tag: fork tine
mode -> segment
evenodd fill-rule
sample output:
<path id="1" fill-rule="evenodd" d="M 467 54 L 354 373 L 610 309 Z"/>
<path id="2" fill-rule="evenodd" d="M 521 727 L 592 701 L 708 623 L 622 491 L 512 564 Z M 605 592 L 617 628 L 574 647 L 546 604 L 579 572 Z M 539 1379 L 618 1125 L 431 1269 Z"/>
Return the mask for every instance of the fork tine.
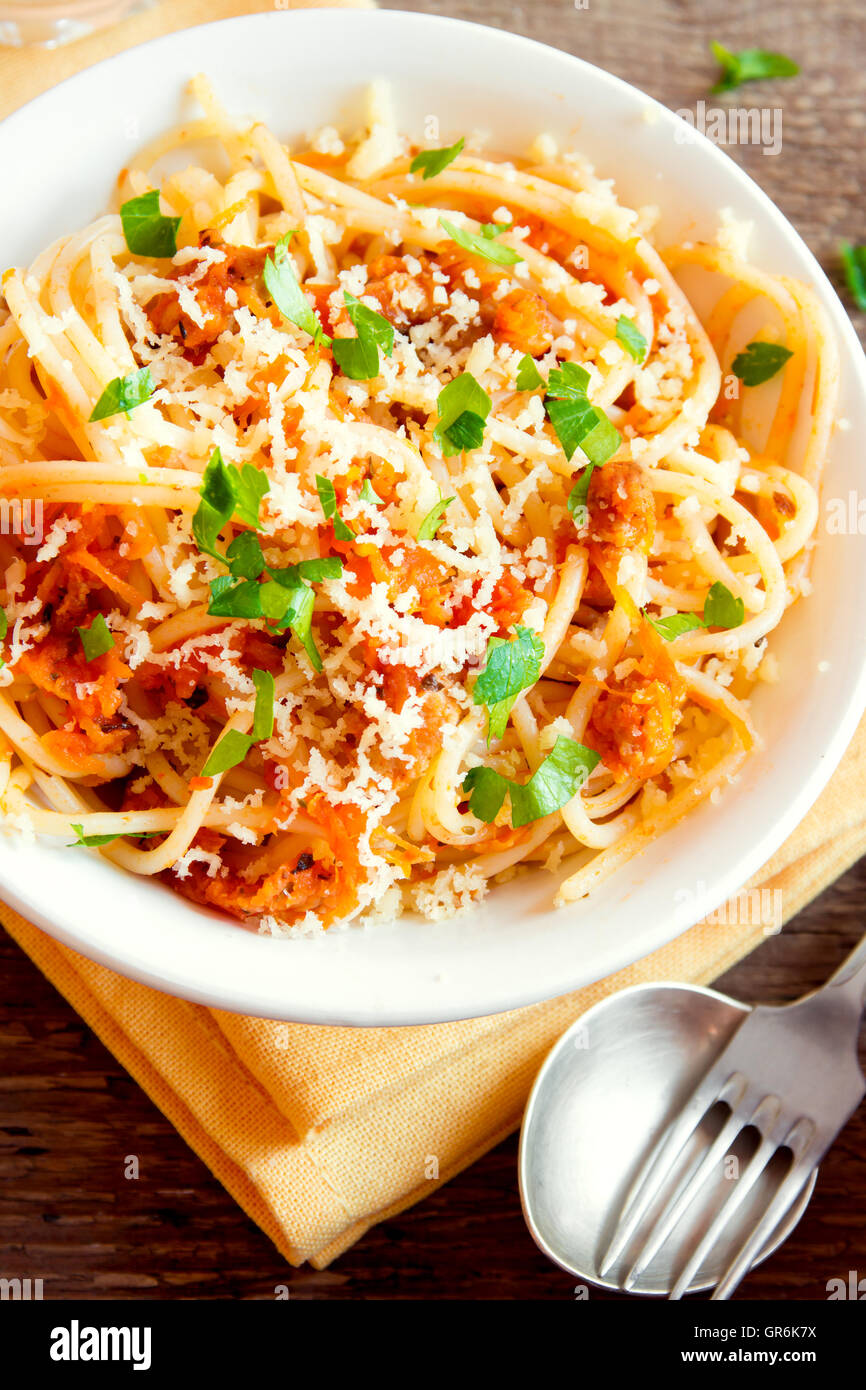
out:
<path id="1" fill-rule="evenodd" d="M 715 1244 L 737 1209 L 741 1206 L 779 1147 L 778 1140 L 772 1136 L 764 1137 L 747 1165 L 745 1172 L 738 1179 L 730 1194 L 726 1197 L 706 1231 L 679 1274 L 669 1295 L 671 1302 L 680 1299 L 687 1291 L 693 1276 L 700 1267 L 707 1254 Z"/>
<path id="2" fill-rule="evenodd" d="M 639 1273 L 649 1264 L 685 1211 L 697 1195 L 703 1183 L 718 1162 L 727 1152 L 732 1142 L 743 1127 L 744 1121 L 736 1112 L 732 1112 L 719 1134 L 694 1168 L 683 1179 L 661 1212 L 622 1282 L 622 1287 L 627 1290 L 631 1288 Z"/>
<path id="3" fill-rule="evenodd" d="M 738 1072 L 730 1073 L 722 1085 L 715 1087 L 712 1068 L 692 1093 L 671 1128 L 664 1132 L 646 1160 L 626 1197 L 617 1226 L 599 1265 L 599 1274 L 603 1277 L 628 1245 L 647 1210 L 661 1189 L 674 1163 L 703 1117 L 714 1104 L 723 1101 L 735 1110 L 747 1087 L 746 1079 Z"/>
<path id="4" fill-rule="evenodd" d="M 750 1268 L 761 1248 L 787 1211 L 797 1199 L 811 1176 L 814 1166 L 797 1164 L 786 1177 L 761 1220 L 728 1267 L 711 1295 L 711 1301 L 727 1300 Z"/>
<path id="5" fill-rule="evenodd" d="M 711 1301 L 726 1301 L 751 1266 L 756 1256 L 785 1214 L 798 1198 L 822 1155 L 814 1141 L 816 1132 L 810 1121 L 798 1121 L 794 1131 L 802 1124 L 807 1134 L 807 1141 L 799 1153 L 795 1152 L 790 1169 L 785 1175 L 762 1217 L 745 1241 L 719 1280 L 711 1296 Z"/>

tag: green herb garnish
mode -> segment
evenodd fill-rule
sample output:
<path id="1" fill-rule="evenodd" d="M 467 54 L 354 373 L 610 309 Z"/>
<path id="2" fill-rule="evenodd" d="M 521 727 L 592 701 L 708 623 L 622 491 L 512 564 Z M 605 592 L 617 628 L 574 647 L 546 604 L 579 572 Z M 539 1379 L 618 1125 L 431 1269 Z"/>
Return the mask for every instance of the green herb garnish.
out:
<path id="1" fill-rule="evenodd" d="M 715 581 L 709 590 L 703 608 L 703 622 L 706 627 L 716 627 L 726 629 L 736 628 L 742 624 L 745 612 L 744 599 L 735 596 L 721 581 Z"/>
<path id="2" fill-rule="evenodd" d="M 130 831 L 123 834 L 84 835 L 82 823 L 72 823 L 70 828 L 76 835 L 76 840 L 65 847 L 99 847 L 123 838 L 144 839 L 158 837 L 168 832 L 162 831 L 142 832 Z"/>
<path id="3" fill-rule="evenodd" d="M 226 558 L 216 549 L 216 542 L 224 526 L 235 516 L 245 524 L 256 530 L 260 524 L 260 503 L 269 490 L 269 483 L 265 473 L 246 463 L 239 471 L 233 464 L 225 464 L 218 447 L 213 452 L 204 473 L 199 491 L 203 499 L 192 519 L 193 536 L 199 549 L 222 561 Z"/>
<path id="4" fill-rule="evenodd" d="M 535 632 L 525 626 L 516 626 L 514 639 L 508 640 L 492 636 L 488 643 L 485 668 L 478 676 L 473 691 L 473 704 L 485 704 L 488 712 L 487 742 L 503 737 L 511 709 L 518 695 L 537 681 L 540 674 L 540 664 L 544 655 L 544 643 Z"/>
<path id="5" fill-rule="evenodd" d="M 283 317 L 309 335 L 317 343 L 330 344 L 331 339 L 325 334 L 318 316 L 308 301 L 299 283 L 288 250 L 289 241 L 295 233 L 290 231 L 278 240 L 275 246 L 273 256 L 266 259 L 263 271 L 263 279 L 270 296 Z"/>
<path id="6" fill-rule="evenodd" d="M 429 541 L 433 540 L 444 519 L 445 510 L 455 498 L 451 497 L 440 499 L 426 515 L 420 525 L 417 537 L 418 541 Z"/>
<path id="7" fill-rule="evenodd" d="M 570 460 L 578 446 L 593 465 L 601 465 L 615 453 L 621 441 L 621 436 L 603 411 L 592 405 L 587 394 L 590 377 L 586 369 L 572 362 L 564 362 L 561 368 L 550 371 L 544 405 L 549 419 L 566 456 Z"/>
<path id="8" fill-rule="evenodd" d="M 653 619 L 645 612 L 644 614 L 651 625 L 664 640 L 669 641 L 687 632 L 705 626 L 699 615 L 692 613 L 675 614 L 664 618 Z"/>
<path id="9" fill-rule="evenodd" d="M 465 140 L 462 136 L 456 143 L 448 147 L 437 149 L 421 151 L 413 159 L 410 166 L 410 172 L 423 171 L 423 180 L 425 181 L 441 173 L 460 154 L 464 147 Z"/>
<path id="10" fill-rule="evenodd" d="M 372 506 L 378 507 L 383 505 L 383 501 L 376 493 L 369 478 L 365 478 L 360 493 L 360 499 Z"/>
<path id="11" fill-rule="evenodd" d="M 110 381 L 101 394 L 89 417 L 89 422 L 95 422 L 122 413 L 127 413 L 150 398 L 154 394 L 155 388 L 148 366 L 136 370 L 123 377 L 117 377 Z"/>
<path id="12" fill-rule="evenodd" d="M 165 259 L 174 256 L 177 250 L 177 232 L 182 217 L 165 216 L 160 212 L 159 201 L 160 195 L 156 189 L 122 203 L 120 214 L 124 237 L 128 248 L 133 254 Z"/>
<path id="13" fill-rule="evenodd" d="M 480 235 L 462 227 L 457 226 L 444 218 L 439 218 L 439 224 L 453 241 L 466 250 L 492 263 L 506 266 L 514 264 L 524 259 L 518 252 L 500 242 L 497 238 L 499 232 L 507 229 L 507 224 L 483 224 Z"/>
<path id="14" fill-rule="evenodd" d="M 471 813 L 487 823 L 494 821 L 507 795 L 511 797 L 511 824 L 514 829 L 542 818 L 566 805 L 576 794 L 600 760 L 598 753 L 565 736 L 559 736 L 550 753 L 525 784 L 517 783 L 486 766 L 472 767 L 463 780 L 462 789 L 470 794 L 469 806 Z"/>
<path id="15" fill-rule="evenodd" d="M 736 355 L 732 364 L 733 373 L 749 387 L 760 385 L 773 377 L 793 355 L 792 351 L 778 344 L 758 341 L 750 342 L 744 351 Z"/>
<path id="16" fill-rule="evenodd" d="M 516 381 L 517 389 L 524 391 L 532 391 L 544 386 L 544 381 L 533 358 L 526 353 L 520 360 Z"/>
<path id="17" fill-rule="evenodd" d="M 336 337 L 331 340 L 331 349 L 335 360 L 343 373 L 354 380 L 366 380 L 379 376 L 379 348 L 390 358 L 393 350 L 394 329 L 389 320 L 344 290 L 344 297 L 349 318 L 357 332 L 357 337 Z"/>
<path id="18" fill-rule="evenodd" d="M 616 338 L 636 362 L 642 363 L 646 357 L 648 346 L 646 339 L 631 319 L 624 315 L 620 315 L 616 324 Z"/>
<path id="19" fill-rule="evenodd" d="M 262 574 L 266 566 L 261 545 L 256 535 L 249 530 L 237 535 L 227 548 L 226 559 L 229 564 L 230 572 L 233 577 L 254 580 Z"/>
<path id="20" fill-rule="evenodd" d="M 322 662 L 311 630 L 315 596 L 309 583 L 341 577 L 343 566 L 340 557 L 332 556 L 305 560 L 282 569 L 275 569 L 265 565 L 263 571 L 267 576 L 261 584 L 257 578 L 237 578 L 232 575 L 222 575 L 210 582 L 211 598 L 208 611 L 211 615 L 250 620 L 261 619 L 277 630 L 289 628 L 301 643 L 315 669 L 321 672 Z M 246 568 L 257 568 L 252 547 L 247 547 L 246 560 L 253 562 Z M 244 561 L 235 559 L 238 575 Z"/>
<path id="21" fill-rule="evenodd" d="M 222 773 L 242 762 L 254 743 L 270 738 L 273 730 L 274 714 L 274 678 L 271 673 L 256 669 L 252 673 L 256 696 L 252 734 L 244 734 L 236 730 L 229 730 L 219 741 L 209 756 L 200 775 L 207 777 Z"/>
<path id="22" fill-rule="evenodd" d="M 343 541 L 353 541 L 356 535 L 347 524 L 342 520 L 337 505 L 335 488 L 333 482 L 318 473 L 315 480 L 319 498 L 326 519 L 332 520 L 334 532 L 337 539 Z"/>
<path id="23" fill-rule="evenodd" d="M 471 374 L 464 372 L 447 384 L 437 398 L 438 419 L 434 431 L 434 436 L 446 457 L 480 447 L 483 442 L 484 424 L 492 405 L 491 398 Z"/>
<path id="24" fill-rule="evenodd" d="M 717 42 L 711 42 L 710 47 L 722 70 L 719 78 L 710 90 L 714 93 L 727 92 L 749 81 L 796 76 L 800 70 L 796 63 L 784 55 L 761 49 L 748 49 L 733 53 Z"/>
<path id="25" fill-rule="evenodd" d="M 596 465 L 590 464 L 582 470 L 570 492 L 567 501 L 567 507 L 578 529 L 582 528 L 588 522 L 588 494 L 592 476 Z"/>
<path id="26" fill-rule="evenodd" d="M 848 288 L 858 309 L 866 311 L 866 245 L 853 245 L 847 241 L 843 241 L 840 245 L 840 253 Z"/>
<path id="27" fill-rule="evenodd" d="M 706 597 L 702 616 L 692 613 L 675 614 L 664 618 L 653 618 L 643 609 L 645 618 L 664 640 L 670 641 L 687 632 L 700 628 L 715 627 L 730 630 L 741 625 L 744 619 L 745 607 L 743 598 L 735 597 L 722 581 L 716 581 L 710 588 Z"/>
<path id="28" fill-rule="evenodd" d="M 89 628 L 81 627 L 76 628 L 81 641 L 85 659 L 88 663 L 112 649 L 116 645 L 103 615 L 99 612 L 94 618 Z"/>

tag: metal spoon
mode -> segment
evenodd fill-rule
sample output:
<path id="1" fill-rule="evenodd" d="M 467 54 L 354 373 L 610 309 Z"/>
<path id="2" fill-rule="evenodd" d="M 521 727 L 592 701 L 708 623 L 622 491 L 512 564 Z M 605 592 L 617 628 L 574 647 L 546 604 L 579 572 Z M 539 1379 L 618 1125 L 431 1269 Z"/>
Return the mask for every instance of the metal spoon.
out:
<path id="1" fill-rule="evenodd" d="M 551 1259 L 580 1278 L 611 1288 L 627 1287 L 637 1293 L 668 1295 L 713 1225 L 713 1220 L 756 1147 L 745 1130 L 688 1205 L 688 1218 L 675 1227 L 647 1265 L 635 1275 L 632 1267 L 657 1219 L 720 1134 L 727 1114 L 709 1110 L 672 1164 L 663 1184 L 615 1261 L 610 1259 L 611 1240 L 640 1174 L 698 1086 L 748 1018 L 752 1029 L 768 1013 L 778 1022 L 785 1010 L 752 1009 L 710 989 L 674 983 L 638 985 L 605 999 L 582 1016 L 551 1051 L 537 1078 L 524 1116 L 519 1157 L 520 1188 L 525 1218 L 536 1243 Z M 715 1286 L 762 1218 L 787 1169 L 783 1152 L 764 1169 L 687 1281 L 680 1280 L 679 1294 Z M 858 1020 L 850 1005 L 866 974 L 866 947 L 863 942 L 819 994 L 823 1004 L 811 1016 L 839 1005 Z M 809 1201 L 817 1174 L 815 1169 L 750 1263 L 763 1261 L 792 1231 Z"/>

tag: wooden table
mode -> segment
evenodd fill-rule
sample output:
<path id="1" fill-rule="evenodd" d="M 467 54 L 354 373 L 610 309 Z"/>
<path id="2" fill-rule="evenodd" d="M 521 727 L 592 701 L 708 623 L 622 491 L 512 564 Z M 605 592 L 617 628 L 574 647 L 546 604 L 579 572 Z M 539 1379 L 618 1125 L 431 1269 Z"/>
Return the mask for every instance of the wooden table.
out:
<path id="1" fill-rule="evenodd" d="M 290 1283 L 292 1296 L 312 1298 L 573 1298 L 573 1280 L 543 1259 L 524 1228 L 516 1188 L 514 1138 L 403 1216 L 378 1227 L 327 1271 L 291 1271 L 92 1033 L 5 935 L 0 937 L 0 1275 L 42 1277 L 45 1298 L 272 1298 L 275 1284 Z M 784 108 L 783 151 L 775 158 L 745 146 L 731 151 L 792 220 L 838 284 L 837 241 L 866 238 L 866 194 L 862 175 L 866 106 L 861 0 L 768 4 L 763 0 L 591 0 L 584 10 L 565 0 L 449 0 L 402 0 L 388 7 L 452 14 L 520 32 L 578 54 L 640 86 L 672 108 L 693 107 L 714 79 L 706 44 L 713 37 L 732 49 L 758 45 L 791 54 L 804 66 L 799 80 L 774 85 L 771 100 Z M 866 1106 L 849 1125 L 824 1163 L 816 1192 L 800 1227 L 778 1253 L 744 1282 L 738 1297 L 824 1299 L 828 1279 L 866 1270 Z M 866 859 L 719 983 L 745 1001 L 784 1001 L 822 982 L 863 931 Z M 141 1178 L 131 1183 L 123 1175 L 124 1157 L 139 1155 Z"/>

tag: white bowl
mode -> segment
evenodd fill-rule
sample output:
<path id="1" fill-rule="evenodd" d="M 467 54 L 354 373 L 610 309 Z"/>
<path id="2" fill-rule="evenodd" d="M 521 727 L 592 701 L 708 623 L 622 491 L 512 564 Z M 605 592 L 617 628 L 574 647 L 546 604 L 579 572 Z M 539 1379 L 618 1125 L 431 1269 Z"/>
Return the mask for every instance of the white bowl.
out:
<path id="1" fill-rule="evenodd" d="M 266 939 L 192 905 L 162 885 L 124 874 L 92 854 L 0 841 L 0 886 L 5 899 L 59 940 L 135 979 L 192 1000 L 274 1019 L 366 1025 L 409 1024 L 483 1015 L 564 993 L 618 969 L 669 941 L 738 889 L 792 831 L 828 780 L 855 729 L 866 698 L 866 667 L 857 606 L 866 586 L 866 547 L 859 536 L 829 536 L 823 527 L 813 569 L 814 593 L 787 616 L 773 640 L 783 679 L 758 691 L 753 710 L 767 745 L 717 805 L 705 805 L 604 884 L 591 901 L 557 912 L 551 906 L 555 880 L 542 869 L 494 891 L 480 910 L 437 925 L 407 918 L 390 925 L 330 932 L 318 940 Z M 0 214 L 0 264 L 26 263 L 53 238 L 85 223 L 106 206 L 117 173 L 135 147 L 179 120 L 187 78 L 205 70 L 232 111 L 263 117 L 284 137 L 358 118 L 364 84 L 378 76 L 392 83 L 402 128 L 421 139 L 426 116 L 439 117 L 442 144 L 476 128 L 491 130 L 495 148 L 521 154 L 542 129 L 567 138 L 615 182 L 626 205 L 658 203 L 664 213 L 658 244 L 687 235 L 713 237 L 724 205 L 754 224 L 752 257 L 760 267 L 798 276 L 815 288 L 833 321 L 843 353 L 841 412 L 852 428 L 834 435 L 823 497 L 846 496 L 860 487 L 866 422 L 866 374 L 859 344 L 831 286 L 798 235 L 757 186 L 709 141 L 677 142 L 683 122 L 639 91 L 578 59 L 514 36 L 462 22 L 407 13 L 304 10 L 257 14 L 176 33 L 121 54 L 61 84 L 0 125 L 3 196 Z"/>

